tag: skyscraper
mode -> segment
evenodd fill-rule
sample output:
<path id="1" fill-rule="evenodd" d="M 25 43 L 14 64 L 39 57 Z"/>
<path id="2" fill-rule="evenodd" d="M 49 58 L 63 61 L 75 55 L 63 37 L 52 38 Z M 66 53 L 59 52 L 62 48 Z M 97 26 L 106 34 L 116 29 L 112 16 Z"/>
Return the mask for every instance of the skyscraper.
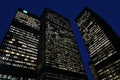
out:
<path id="1" fill-rule="evenodd" d="M 78 26 L 82 37 L 85 43 L 86 47 L 88 50 L 89 54 L 91 58 L 90 66 L 92 64 L 94 66 L 96 73 L 96 74 L 100 80 L 119 80 L 120 78 L 120 55 L 119 57 L 120 49 L 120 39 L 111 28 L 104 19 L 103 19 L 95 13 L 89 9 L 87 8 L 86 8 L 77 16 L 76 21 Z"/>
<path id="2" fill-rule="evenodd" d="M 84 71 L 82 63 L 80 58 L 79 55 L 78 49 L 71 29 L 71 24 L 70 26 L 69 20 L 59 14 L 48 8 L 46 8 L 41 17 L 40 37 L 39 50 L 40 51 L 38 57 L 38 79 L 41 80 L 86 80 L 85 71 Z"/>
<path id="3" fill-rule="evenodd" d="M 17 13 L 12 22 L 3 40 L 1 45 L 0 46 L 0 79 L 3 80 L 35 80 L 36 73 L 37 59 L 38 51 L 39 35 L 40 21 L 38 17 L 26 11 L 27 10 L 18 9 Z"/>

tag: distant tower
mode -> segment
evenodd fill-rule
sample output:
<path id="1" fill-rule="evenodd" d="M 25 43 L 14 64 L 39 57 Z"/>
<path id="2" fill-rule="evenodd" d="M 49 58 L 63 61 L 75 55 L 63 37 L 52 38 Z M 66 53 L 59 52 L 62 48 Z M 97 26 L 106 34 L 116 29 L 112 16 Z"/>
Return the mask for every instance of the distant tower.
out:
<path id="1" fill-rule="evenodd" d="M 106 22 L 106 21 L 89 9 L 87 8 L 85 8 L 76 19 L 77 24 L 81 33 L 81 35 L 89 52 L 90 58 L 91 56 L 91 63 L 94 65 L 96 73 L 98 76 L 100 80 L 119 80 L 120 78 L 120 39 L 110 27 Z"/>
<path id="2" fill-rule="evenodd" d="M 39 50 L 40 50 L 38 58 L 38 72 L 39 80 L 86 80 L 85 72 L 83 68 L 83 66 L 80 58 L 79 55 L 78 49 L 71 29 L 71 24 L 70 26 L 69 20 L 59 14 L 55 12 L 50 9 L 46 8 L 44 12 L 41 17 L 40 37 L 40 45 Z"/>
<path id="3" fill-rule="evenodd" d="M 38 52 L 39 34 L 40 22 L 37 16 L 32 15 L 32 14 L 27 12 L 26 10 L 18 9 L 17 13 L 12 22 L 9 29 L 8 30 L 4 39 L 3 40 L 1 45 L 0 46 L 0 80 L 35 80 L 36 73 L 37 59 Z"/>

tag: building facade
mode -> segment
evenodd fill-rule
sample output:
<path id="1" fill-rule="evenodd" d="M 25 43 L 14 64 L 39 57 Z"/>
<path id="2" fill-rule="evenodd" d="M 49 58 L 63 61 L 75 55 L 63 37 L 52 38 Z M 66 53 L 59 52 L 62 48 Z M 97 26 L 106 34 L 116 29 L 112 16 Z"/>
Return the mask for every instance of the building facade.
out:
<path id="1" fill-rule="evenodd" d="M 37 61 L 38 49 L 39 39 L 39 35 L 40 21 L 38 17 L 26 11 L 27 10 L 18 9 L 18 10 L 6 34 L 6 35 L 3 40 L 1 45 L 0 46 L 0 80 L 35 80 L 36 74 Z"/>
<path id="2" fill-rule="evenodd" d="M 119 57 L 120 49 L 120 39 L 111 28 L 104 19 L 103 19 L 95 13 L 89 9 L 87 8 L 86 8 L 77 16 L 76 21 L 76 22 L 80 31 L 82 37 L 85 43 L 86 47 L 88 50 L 89 54 L 91 58 L 91 62 L 89 62 L 93 64 L 95 68 L 96 74 L 100 80 L 119 80 L 120 78 L 120 55 Z"/>
<path id="3" fill-rule="evenodd" d="M 40 37 L 39 49 L 40 51 L 38 57 L 38 68 L 37 66 L 38 72 L 38 80 L 86 80 L 85 72 L 83 68 L 83 66 L 81 60 L 79 56 L 79 54 L 76 42 L 72 32 L 71 26 L 69 22 L 69 20 L 57 13 L 50 9 L 46 8 L 43 13 L 41 17 Z"/>

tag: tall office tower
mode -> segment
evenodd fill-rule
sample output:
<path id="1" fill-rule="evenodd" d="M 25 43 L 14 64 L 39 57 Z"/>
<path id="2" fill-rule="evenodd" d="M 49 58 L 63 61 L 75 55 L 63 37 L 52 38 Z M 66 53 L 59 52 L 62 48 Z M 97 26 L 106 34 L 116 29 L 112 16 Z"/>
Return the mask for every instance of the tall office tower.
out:
<path id="1" fill-rule="evenodd" d="M 39 64 L 38 67 L 39 73 L 38 71 L 39 76 L 38 80 L 86 80 L 86 78 L 84 70 L 80 59 L 78 50 L 77 45 L 74 38 L 71 28 L 71 26 L 68 20 L 59 14 L 55 12 L 50 9 L 46 8 L 41 17 L 40 37 L 40 46 L 39 50 L 41 50 L 39 54 L 38 59 Z M 40 75 L 41 73 L 41 77 Z"/>
<path id="2" fill-rule="evenodd" d="M 39 39 L 39 34 L 40 22 L 37 16 L 35 16 L 32 14 L 26 11 L 27 10 L 18 9 L 17 13 L 12 22 L 9 29 L 8 30 L 4 39 L 3 40 L 2 44 L 0 46 L 0 80 L 35 80 L 35 72 L 37 64 L 38 47 Z"/>
<path id="3" fill-rule="evenodd" d="M 119 57 L 120 49 L 120 39 L 110 27 L 106 22 L 106 21 L 99 16 L 95 13 L 89 9 L 87 8 L 85 8 L 76 19 L 77 24 L 81 33 L 81 35 L 83 39 L 88 50 L 89 54 L 91 58 L 90 66 L 91 65 L 92 65 L 96 68 L 95 69 L 93 72 L 94 74 L 94 71 L 96 71 L 96 73 L 98 76 L 100 80 L 119 80 L 120 78 L 120 55 Z"/>

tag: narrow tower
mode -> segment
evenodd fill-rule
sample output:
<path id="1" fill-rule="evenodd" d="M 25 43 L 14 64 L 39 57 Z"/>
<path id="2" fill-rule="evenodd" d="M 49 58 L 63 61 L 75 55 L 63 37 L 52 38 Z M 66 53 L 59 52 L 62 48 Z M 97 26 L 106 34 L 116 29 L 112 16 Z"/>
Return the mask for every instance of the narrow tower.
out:
<path id="1" fill-rule="evenodd" d="M 85 8 L 76 19 L 77 24 L 80 31 L 82 37 L 88 50 L 89 54 L 91 58 L 90 67 L 94 66 L 95 69 L 91 68 L 93 73 L 94 75 L 96 71 L 96 75 L 94 77 L 97 75 L 100 80 L 119 80 L 120 78 L 120 39 L 107 23 L 107 22 L 95 13 L 89 9 L 87 8 Z"/>
<path id="2" fill-rule="evenodd" d="M 36 73 L 37 59 L 38 52 L 39 34 L 40 22 L 37 16 L 35 16 L 32 14 L 26 11 L 26 10 L 19 9 L 18 8 L 17 13 L 14 18 L 4 38 L 1 45 L 0 46 L 0 80 L 31 80 L 35 80 Z"/>
<path id="3" fill-rule="evenodd" d="M 86 80 L 85 72 L 83 68 L 83 66 L 81 60 L 79 56 L 79 54 L 76 42 L 72 32 L 71 26 L 69 22 L 69 20 L 57 13 L 50 9 L 46 8 L 41 17 L 40 37 L 40 46 L 39 50 L 41 50 L 39 54 L 38 59 L 39 64 L 38 68 L 39 72 L 38 70 L 39 75 L 38 75 L 40 80 Z"/>

